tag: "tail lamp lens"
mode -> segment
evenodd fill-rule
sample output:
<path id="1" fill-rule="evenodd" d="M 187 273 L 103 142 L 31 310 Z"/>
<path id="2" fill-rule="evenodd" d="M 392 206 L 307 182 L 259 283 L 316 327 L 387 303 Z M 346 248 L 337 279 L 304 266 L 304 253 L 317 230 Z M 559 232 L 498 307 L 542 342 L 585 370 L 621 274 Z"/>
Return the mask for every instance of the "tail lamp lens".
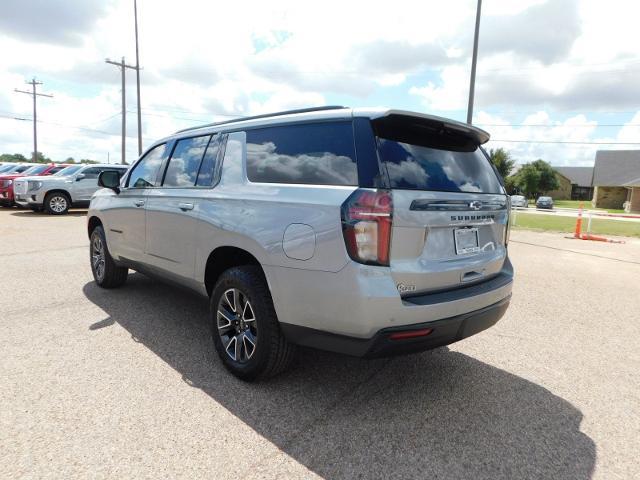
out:
<path id="1" fill-rule="evenodd" d="M 344 238 L 348 253 L 353 260 L 360 263 L 389 266 L 393 205 L 391 191 L 382 190 L 358 189 L 342 204 L 342 221 Z"/>

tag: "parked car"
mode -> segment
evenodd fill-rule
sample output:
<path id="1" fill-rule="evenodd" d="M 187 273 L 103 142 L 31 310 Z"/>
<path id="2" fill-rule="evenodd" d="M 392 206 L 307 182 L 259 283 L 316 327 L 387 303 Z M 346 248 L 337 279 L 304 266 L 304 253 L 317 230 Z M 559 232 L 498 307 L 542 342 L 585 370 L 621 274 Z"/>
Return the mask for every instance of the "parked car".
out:
<path id="1" fill-rule="evenodd" d="M 541 209 L 553 209 L 554 207 L 554 203 L 552 198 L 548 196 L 542 196 L 537 199 L 536 204 L 536 208 Z"/>
<path id="2" fill-rule="evenodd" d="M 17 163 L 10 163 L 12 162 L 6 163 L 7 162 L 0 164 L 0 174 L 1 174 L 13 168 L 16 164 Z"/>
<path id="3" fill-rule="evenodd" d="M 50 214 L 59 215 L 67 213 L 70 207 L 88 207 L 92 195 L 98 188 L 98 175 L 105 170 L 112 170 L 121 175 L 127 170 L 127 166 L 103 164 L 70 165 L 54 175 L 46 177 L 32 176 L 24 177 L 14 180 L 14 186 L 15 202 L 21 206 L 30 208 L 35 211 L 45 211 Z"/>
<path id="4" fill-rule="evenodd" d="M 212 341 L 224 365 L 239 378 L 248 379 L 271 376 L 288 367 L 298 344 L 363 357 L 415 352 L 450 344 L 490 327 L 502 317 L 510 301 L 513 273 L 507 250 L 509 222 L 508 196 L 480 145 L 489 140 L 487 132 L 449 119 L 396 110 L 324 107 L 253 117 L 186 130 L 154 143 L 121 180 L 112 172 L 103 172 L 98 182 L 106 188 L 95 193 L 88 214 L 91 268 L 96 284 L 107 289 L 124 285 L 130 269 L 191 288 L 210 298 Z"/>
<path id="5" fill-rule="evenodd" d="M 14 182 L 17 178 L 25 176 L 46 176 L 54 174 L 70 165 L 67 164 L 55 164 L 38 164 L 34 165 L 20 173 L 0 174 L 0 206 L 9 206 L 9 207 L 14 205 Z"/>
<path id="6" fill-rule="evenodd" d="M 528 201 L 526 197 L 521 195 L 511 195 L 511 203 L 512 207 L 524 208 L 528 208 Z"/>

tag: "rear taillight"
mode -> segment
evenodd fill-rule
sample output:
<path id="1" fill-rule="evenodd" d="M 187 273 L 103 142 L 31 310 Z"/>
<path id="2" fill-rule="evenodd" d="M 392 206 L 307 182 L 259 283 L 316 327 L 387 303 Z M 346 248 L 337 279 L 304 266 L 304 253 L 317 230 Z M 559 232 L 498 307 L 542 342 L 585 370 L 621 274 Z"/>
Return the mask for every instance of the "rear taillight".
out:
<path id="1" fill-rule="evenodd" d="M 389 262 L 393 211 L 392 195 L 390 191 L 382 190 L 358 189 L 342 204 L 342 221 L 344 237 L 348 253 L 353 260 L 360 263 L 388 266 Z"/>

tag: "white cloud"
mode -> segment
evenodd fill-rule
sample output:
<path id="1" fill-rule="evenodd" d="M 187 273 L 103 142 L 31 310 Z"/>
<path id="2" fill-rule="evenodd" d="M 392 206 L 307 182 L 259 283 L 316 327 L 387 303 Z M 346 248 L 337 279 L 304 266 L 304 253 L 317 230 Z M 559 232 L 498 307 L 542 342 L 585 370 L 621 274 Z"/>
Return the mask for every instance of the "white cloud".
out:
<path id="1" fill-rule="evenodd" d="M 466 110 L 469 76 L 469 58 L 476 0 L 457 0 L 441 3 L 399 0 L 393 4 L 378 2 L 366 4 L 331 0 L 315 5 L 292 0 L 265 2 L 210 2 L 186 0 L 177 5 L 169 2 L 139 2 L 145 145 L 180 128 L 240 115 L 329 103 L 387 104 L 445 115 Z M 599 1 L 490 0 L 483 3 L 476 97 L 476 123 L 545 123 L 545 127 L 488 127 L 494 138 L 540 141 L 595 141 L 601 132 L 594 126 L 596 111 L 638 110 L 640 57 L 635 21 L 640 15 L 640 4 L 621 0 Z M 40 149 L 57 160 L 71 156 L 104 159 L 109 151 L 113 160 L 120 157 L 120 86 L 118 69 L 104 63 L 104 57 L 135 59 L 131 1 L 81 2 L 84 15 L 77 15 L 72 3 L 52 0 L 51 28 L 39 28 L 29 20 L 29 2 L 7 1 L 0 6 L 0 49 L 4 55 L 0 74 L 0 115 L 31 118 L 29 97 L 12 91 L 32 76 L 44 77 L 43 91 L 55 94 L 53 99 L 39 99 Z M 593 159 L 594 147 L 565 144 L 504 144 L 524 161 L 541 157 L 557 163 L 585 163 Z M 0 151 L 30 152 L 32 143 L 30 123 L 0 117 Z M 602 141 L 637 141 L 639 117 L 617 131 Z M 131 160 L 137 154 L 135 113 L 128 114 L 128 155 Z M 135 111 L 135 87 L 133 71 L 128 70 L 127 110 Z M 542 112 L 517 117 L 484 113 L 499 110 Z M 416 75 L 433 80 L 411 84 Z M 568 110 L 582 112 L 565 121 Z"/>

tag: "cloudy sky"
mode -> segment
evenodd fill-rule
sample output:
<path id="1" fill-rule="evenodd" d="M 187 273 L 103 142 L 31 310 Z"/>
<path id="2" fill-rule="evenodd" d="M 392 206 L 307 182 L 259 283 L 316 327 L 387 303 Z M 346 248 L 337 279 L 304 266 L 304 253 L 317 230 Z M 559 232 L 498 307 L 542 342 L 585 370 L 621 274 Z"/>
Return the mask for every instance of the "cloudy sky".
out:
<path id="1" fill-rule="evenodd" d="M 353 106 L 390 106 L 465 120 L 476 0 L 367 2 L 276 0 L 265 2 L 158 1 L 138 0 L 142 89 L 143 146 L 180 128 L 233 117 L 299 107 L 333 104 Z M 621 0 L 483 0 L 474 122 L 491 133 L 490 147 L 506 147 L 520 163 L 540 158 L 557 165 L 585 165 L 592 163 L 596 149 L 640 148 L 640 36 L 637 29 L 640 3 Z M 133 0 L 1 0 L 0 11 L 0 153 L 30 153 L 32 149 L 31 98 L 13 90 L 31 88 L 23 82 L 35 77 L 44 83 L 39 90 L 55 97 L 38 99 L 39 149 L 56 161 L 69 157 L 120 160 L 120 72 L 104 61 L 105 57 L 135 63 Z M 127 70 L 127 160 L 137 157 L 135 74 Z"/>

